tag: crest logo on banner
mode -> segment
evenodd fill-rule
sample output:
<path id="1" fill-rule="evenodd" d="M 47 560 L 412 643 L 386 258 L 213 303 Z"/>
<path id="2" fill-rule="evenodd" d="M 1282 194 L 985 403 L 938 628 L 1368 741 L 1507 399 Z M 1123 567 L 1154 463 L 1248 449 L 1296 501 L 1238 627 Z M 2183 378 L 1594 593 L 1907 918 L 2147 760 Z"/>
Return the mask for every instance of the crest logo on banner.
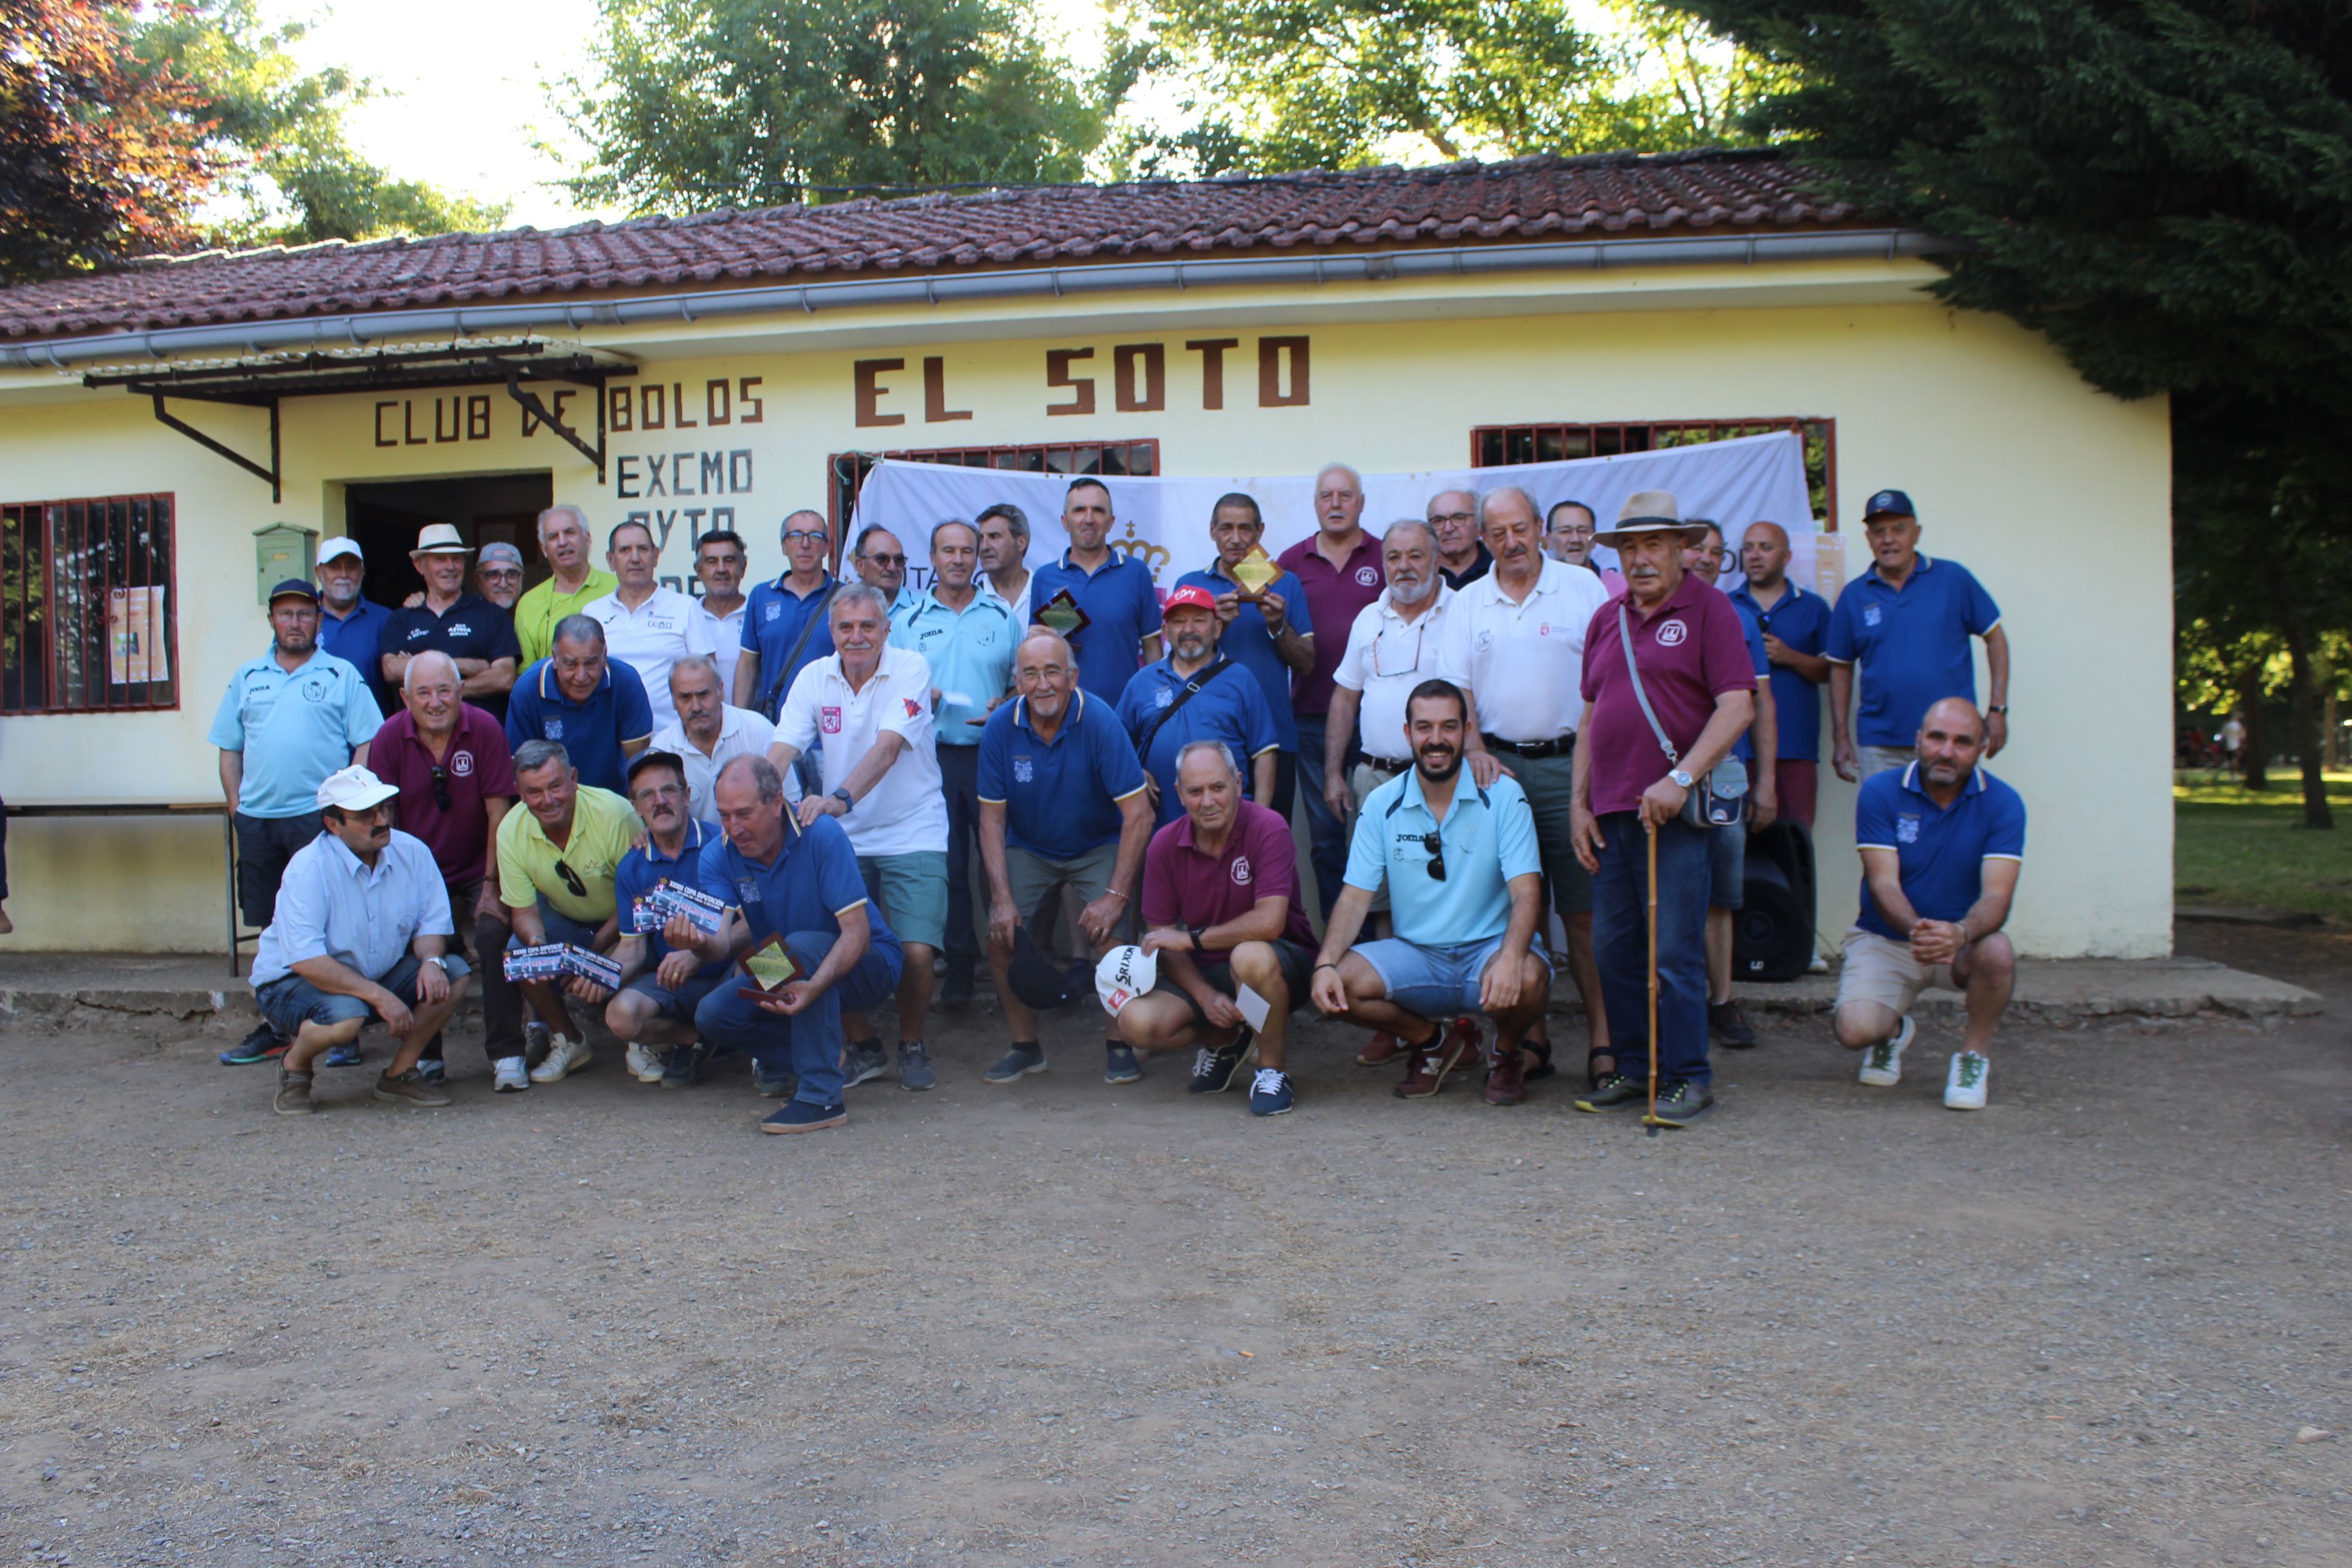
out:
<path id="1" fill-rule="evenodd" d="M 821 709 L 821 731 L 828 734 L 839 734 L 843 728 L 843 710 L 838 707 L 826 706 Z"/>
<path id="2" fill-rule="evenodd" d="M 1678 618 L 1672 618 L 1659 625 L 1656 630 L 1655 640 L 1660 646 L 1671 647 L 1679 646 L 1685 640 L 1687 634 L 1687 625 Z"/>

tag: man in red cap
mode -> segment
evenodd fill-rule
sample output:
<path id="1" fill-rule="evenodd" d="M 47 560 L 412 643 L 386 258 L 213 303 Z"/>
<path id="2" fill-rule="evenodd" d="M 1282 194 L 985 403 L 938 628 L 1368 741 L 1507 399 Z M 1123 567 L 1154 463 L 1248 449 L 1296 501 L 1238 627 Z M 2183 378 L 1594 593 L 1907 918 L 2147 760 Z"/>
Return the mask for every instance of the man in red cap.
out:
<path id="1" fill-rule="evenodd" d="M 1170 650 L 1166 658 L 1138 671 L 1123 691 L 1116 710 L 1133 739 L 1152 791 L 1156 824 L 1164 826 L 1184 814 L 1175 782 L 1177 754 L 1192 741 L 1223 742 L 1234 757 L 1250 759 L 1246 773 L 1252 800 L 1272 798 L 1280 734 L 1257 679 L 1218 650 L 1220 625 L 1214 597 L 1199 586 L 1176 589 L 1162 605 L 1163 632 Z"/>

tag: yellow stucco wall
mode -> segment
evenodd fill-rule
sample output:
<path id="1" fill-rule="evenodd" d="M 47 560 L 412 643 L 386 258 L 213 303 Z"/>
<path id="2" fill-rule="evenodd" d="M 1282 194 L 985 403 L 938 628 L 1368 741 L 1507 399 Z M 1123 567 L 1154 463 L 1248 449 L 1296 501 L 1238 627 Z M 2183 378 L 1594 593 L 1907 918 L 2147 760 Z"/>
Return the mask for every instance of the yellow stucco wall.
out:
<path id="1" fill-rule="evenodd" d="M 285 501 L 273 508 L 266 486 L 152 421 L 143 401 L 14 376 L 0 385 L 0 500 L 171 490 L 178 502 L 181 710 L 150 715 L 10 718 L 0 723 L 0 787 L 8 796 L 216 795 L 215 757 L 203 738 L 230 668 L 266 646 L 254 591 L 252 530 L 276 521 L 339 532 L 343 483 L 540 469 L 603 529 L 629 510 L 732 505 L 760 574 L 780 570 L 775 521 L 793 506 L 824 506 L 826 455 L 847 449 L 1158 438 L 1165 473 L 1286 473 L 1339 459 L 1376 471 L 1463 465 L 1475 425 L 1790 416 L 1834 418 L 1839 494 L 1848 518 L 1872 489 L 1902 486 L 1921 507 L 1927 549 L 1969 564 L 2001 603 L 2017 657 L 2012 749 L 1995 767 L 2024 793 L 2033 814 L 2029 863 L 2012 931 L 2032 954 L 2147 956 L 2168 951 L 2170 910 L 2168 434 L 2162 400 L 2125 405 L 2092 391 L 2038 338 L 1998 319 L 1953 314 L 1906 292 L 1922 268 L 1846 303 L 1813 303 L 1776 273 L 1777 292 L 1684 289 L 1669 305 L 1622 281 L 1605 304 L 1415 306 L 1349 311 L 1305 300 L 1287 322 L 1276 300 L 1171 295 L 1120 303 L 1066 301 L 1055 319 L 1028 307 L 991 339 L 968 317 L 902 315 L 880 323 L 707 323 L 658 342 L 606 338 L 643 358 L 639 382 L 685 386 L 697 430 L 614 434 L 612 483 L 547 431 L 523 438 L 517 408 L 491 387 L 488 438 L 409 443 L 429 426 L 431 392 L 378 419 L 375 396 L 298 399 L 284 406 Z M 17 946 L 167 951 L 218 948 L 222 931 L 218 824 L 16 824 L 9 843 Z M 677 451 L 732 453 L 741 494 L 618 498 L 622 478 Z M 1832 783 L 1822 804 L 1822 929 L 1832 940 L 1854 908 L 1850 788 Z M 1304 333 L 1312 346 L 1307 405 L 1258 406 L 1257 340 Z M 1115 346 L 1164 344 L 1165 407 L 1125 414 L 1113 406 Z M 1046 351 L 1091 347 L 1097 409 L 1084 417 L 1047 415 Z M 855 422 L 856 361 L 903 357 L 878 406 L 906 423 L 862 429 Z M 267 450 L 261 415 L 201 407 L 186 416 L 248 452 Z M 1202 409 L 1200 339 L 1228 338 L 1223 410 Z M 971 418 L 927 423 L 923 359 L 942 359 L 944 407 Z M 705 387 L 723 377 L 735 407 L 723 429 L 708 426 Z M 681 514 L 663 561 L 664 574 L 684 573 L 692 525 Z M 745 423 L 742 378 L 757 376 L 761 417 Z M 585 391 L 570 412 L 593 422 Z"/>

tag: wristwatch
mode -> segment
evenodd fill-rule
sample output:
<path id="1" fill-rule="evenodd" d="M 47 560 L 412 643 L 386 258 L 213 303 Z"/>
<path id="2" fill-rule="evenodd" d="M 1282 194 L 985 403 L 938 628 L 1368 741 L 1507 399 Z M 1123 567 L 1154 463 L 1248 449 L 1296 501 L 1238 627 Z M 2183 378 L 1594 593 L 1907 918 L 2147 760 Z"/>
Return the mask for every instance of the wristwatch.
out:
<path id="1" fill-rule="evenodd" d="M 2007 716 L 2010 710 L 2009 705 L 2004 703 L 1987 707 L 1984 711 L 1989 715 L 1997 715 Z"/>
<path id="2" fill-rule="evenodd" d="M 1192 951 L 1197 952 L 1204 950 L 1203 935 L 1205 928 L 1195 925 L 1187 928 Z"/>
<path id="3" fill-rule="evenodd" d="M 1687 790 L 1693 787 L 1695 781 L 1692 774 L 1677 766 L 1669 772 L 1668 778 L 1679 787 Z"/>
<path id="4" fill-rule="evenodd" d="M 856 802 L 845 786 L 832 791 L 831 796 L 841 801 L 845 811 L 855 806 Z"/>
<path id="5" fill-rule="evenodd" d="M 446 963 L 441 955 L 436 954 L 424 957 L 419 963 L 429 963 L 443 970 L 446 974 Z"/>

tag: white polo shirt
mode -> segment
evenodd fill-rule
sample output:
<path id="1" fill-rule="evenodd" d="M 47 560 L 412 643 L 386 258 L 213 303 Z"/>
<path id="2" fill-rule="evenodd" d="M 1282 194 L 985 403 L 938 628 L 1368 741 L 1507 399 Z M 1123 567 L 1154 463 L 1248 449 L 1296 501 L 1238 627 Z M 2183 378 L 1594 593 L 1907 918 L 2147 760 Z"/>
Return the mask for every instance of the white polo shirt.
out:
<path id="1" fill-rule="evenodd" d="M 1588 627 L 1610 596 L 1601 581 L 1584 569 L 1545 558 L 1537 581 L 1524 599 L 1515 604 L 1503 591 L 1498 569 L 1457 591 L 1445 625 L 1438 661 L 1440 676 L 1472 692 L 1483 731 L 1516 742 L 1553 740 L 1575 731 L 1581 715 L 1582 657 Z"/>
<path id="2" fill-rule="evenodd" d="M 934 749 L 929 664 L 913 650 L 886 646 L 879 665 L 861 692 L 851 689 L 838 653 L 810 663 L 795 678 L 780 711 L 776 739 L 803 754 L 822 743 L 823 784 L 827 794 L 840 787 L 885 731 L 904 737 L 907 747 L 869 794 L 860 798 L 840 821 L 859 857 L 947 850 L 948 817 L 943 782 Z"/>
<path id="3" fill-rule="evenodd" d="M 747 597 L 732 612 L 723 616 L 711 612 L 705 597 L 692 597 L 698 621 L 712 645 L 710 651 L 719 670 L 722 694 L 732 695 L 735 667 L 742 650 L 742 634 L 749 605 Z"/>
<path id="4" fill-rule="evenodd" d="M 648 750 L 676 753 L 685 764 L 690 797 L 690 816 L 709 825 L 718 823 L 711 789 L 719 772 L 728 763 L 742 755 L 764 757 L 775 739 L 775 729 L 763 716 L 748 710 L 725 705 L 722 710 L 721 733 L 713 751 L 708 755 L 698 748 L 678 721 L 656 729 Z M 795 770 L 785 770 L 783 779 L 787 799 L 797 801 L 801 795 Z"/>
<path id="5" fill-rule="evenodd" d="M 623 603 L 617 591 L 583 605 L 582 612 L 604 626 L 608 654 L 631 665 L 643 681 L 657 730 L 677 722 L 668 680 L 670 669 L 681 658 L 715 653 L 706 618 L 693 601 L 678 591 L 656 585 L 642 605 L 632 610 Z"/>
<path id="6" fill-rule="evenodd" d="M 984 574 L 975 579 L 982 591 L 1008 606 L 1012 613 L 1016 638 L 1024 636 L 1032 622 L 1031 602 L 1034 575 L 1034 570 L 1024 581 L 1020 595 L 1009 599 L 996 590 L 988 581 Z"/>
<path id="7" fill-rule="evenodd" d="M 1361 693 L 1358 741 L 1367 756 L 1392 763 L 1410 761 L 1410 750 L 1403 733 L 1407 700 L 1415 685 L 1438 676 L 1441 640 L 1449 610 L 1458 595 L 1440 579 L 1435 598 L 1416 619 L 1409 621 L 1393 608 L 1390 592 L 1360 611 L 1351 626 L 1345 649 L 1334 674 L 1335 685 Z"/>

